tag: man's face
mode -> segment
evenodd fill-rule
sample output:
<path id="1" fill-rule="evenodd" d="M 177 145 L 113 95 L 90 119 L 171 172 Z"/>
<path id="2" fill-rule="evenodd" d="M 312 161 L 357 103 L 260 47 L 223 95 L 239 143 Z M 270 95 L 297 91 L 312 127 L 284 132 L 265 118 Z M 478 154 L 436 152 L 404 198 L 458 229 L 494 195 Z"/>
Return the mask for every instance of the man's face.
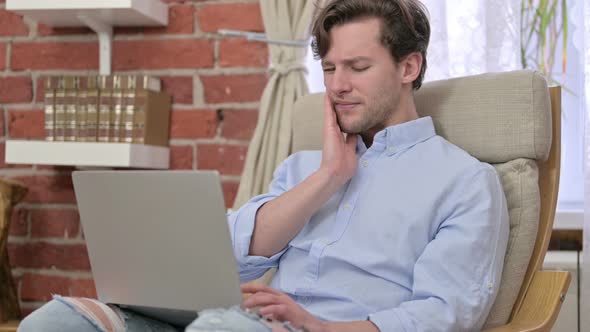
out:
<path id="1" fill-rule="evenodd" d="M 353 134 L 362 134 L 372 136 L 380 130 L 390 125 L 390 120 L 398 108 L 402 84 L 400 67 L 395 62 L 387 49 L 380 43 L 380 21 L 376 18 L 369 18 L 336 26 L 330 30 L 331 46 L 327 53 L 322 60 L 326 90 L 332 101 L 338 122 L 343 132 Z"/>

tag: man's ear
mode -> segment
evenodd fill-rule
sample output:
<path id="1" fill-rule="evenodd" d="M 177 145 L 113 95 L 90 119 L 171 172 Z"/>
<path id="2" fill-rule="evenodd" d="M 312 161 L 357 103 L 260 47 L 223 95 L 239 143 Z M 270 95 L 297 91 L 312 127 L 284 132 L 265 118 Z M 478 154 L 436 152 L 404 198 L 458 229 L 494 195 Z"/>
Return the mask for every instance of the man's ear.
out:
<path id="1" fill-rule="evenodd" d="M 422 64 L 423 58 L 421 52 L 414 52 L 406 56 L 406 58 L 402 61 L 403 69 L 402 83 L 411 83 L 416 80 L 416 78 L 420 75 Z"/>

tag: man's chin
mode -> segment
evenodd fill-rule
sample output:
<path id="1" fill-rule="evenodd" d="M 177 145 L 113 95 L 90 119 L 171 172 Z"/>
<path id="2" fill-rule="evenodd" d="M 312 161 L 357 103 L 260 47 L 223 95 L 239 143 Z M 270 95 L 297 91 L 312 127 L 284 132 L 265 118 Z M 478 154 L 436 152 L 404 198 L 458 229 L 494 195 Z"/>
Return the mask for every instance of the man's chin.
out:
<path id="1" fill-rule="evenodd" d="M 346 134 L 349 135 L 357 135 L 362 133 L 362 131 L 356 128 L 352 128 L 346 127 L 341 126 L 341 131 Z"/>
<path id="2" fill-rule="evenodd" d="M 337 122 L 342 132 L 346 134 L 356 134 L 360 133 L 359 127 L 352 123 L 344 121 L 339 117 L 337 117 Z"/>

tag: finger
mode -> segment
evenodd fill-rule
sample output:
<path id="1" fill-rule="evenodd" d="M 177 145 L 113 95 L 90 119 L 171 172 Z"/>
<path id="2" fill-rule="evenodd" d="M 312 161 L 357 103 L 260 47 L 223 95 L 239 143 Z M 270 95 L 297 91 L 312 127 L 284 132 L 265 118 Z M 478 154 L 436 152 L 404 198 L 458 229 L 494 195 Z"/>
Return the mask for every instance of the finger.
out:
<path id="1" fill-rule="evenodd" d="M 269 305 L 264 307 L 259 310 L 259 312 L 261 315 L 266 317 L 271 316 L 275 318 L 276 319 L 283 321 L 286 317 L 288 313 L 288 310 L 287 305 L 283 304 L 276 304 L 272 305 Z"/>
<path id="2" fill-rule="evenodd" d="M 328 95 L 328 93 L 325 93 L 324 98 L 324 119 L 326 127 L 332 127 L 337 125 L 336 115 L 334 111 L 332 103 Z"/>
<path id="3" fill-rule="evenodd" d="M 347 134 L 346 141 L 346 145 L 349 149 L 356 150 L 356 149 L 358 138 L 356 134 Z"/>
<path id="4" fill-rule="evenodd" d="M 268 322 L 272 324 L 272 323 L 279 322 L 279 320 L 272 314 L 264 315 L 260 314 L 263 318 L 264 319 Z"/>
<path id="5" fill-rule="evenodd" d="M 283 293 L 268 286 L 260 283 L 258 282 L 251 282 L 240 285 L 242 293 L 250 293 L 265 292 L 277 295 L 282 295 Z"/>
<path id="6" fill-rule="evenodd" d="M 251 293 L 249 292 L 244 291 L 245 288 L 247 288 L 254 283 L 255 283 L 255 281 L 251 281 L 247 283 L 245 283 L 240 285 L 240 287 L 242 294 L 243 299 L 245 299 L 251 295 Z"/>
<path id="7" fill-rule="evenodd" d="M 240 287 L 243 293 L 244 293 L 244 289 L 250 289 L 251 287 L 255 287 L 256 285 L 260 285 L 261 283 L 257 281 L 251 281 L 249 282 L 245 282 L 247 283 L 240 284 Z"/>
<path id="8" fill-rule="evenodd" d="M 247 282 L 241 284 L 240 286 L 247 286 L 251 285 L 262 284 L 259 281 L 256 280 Z"/>
<path id="9" fill-rule="evenodd" d="M 259 292 L 252 295 L 243 301 L 243 305 L 247 308 L 277 304 L 282 302 L 280 298 L 273 294 Z"/>

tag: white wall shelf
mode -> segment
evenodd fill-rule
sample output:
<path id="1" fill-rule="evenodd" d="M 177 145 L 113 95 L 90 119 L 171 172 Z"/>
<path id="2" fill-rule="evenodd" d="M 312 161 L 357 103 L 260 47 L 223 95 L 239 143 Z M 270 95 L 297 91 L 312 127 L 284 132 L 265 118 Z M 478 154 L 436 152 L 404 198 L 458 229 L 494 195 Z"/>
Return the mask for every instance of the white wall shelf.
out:
<path id="1" fill-rule="evenodd" d="M 6 9 L 12 11 L 53 27 L 65 27 L 88 26 L 98 34 L 100 51 L 100 75 L 109 75 L 111 71 L 112 37 L 114 26 L 164 26 L 168 24 L 168 7 L 159 0 L 33 0 L 7 0 Z"/>
<path id="2" fill-rule="evenodd" d="M 62 142 L 19 140 L 7 140 L 6 145 L 5 159 L 6 163 L 23 164 L 64 165 L 83 167 L 122 167 L 156 169 L 169 169 L 169 148 L 165 147 L 124 143 L 75 142 Z"/>

